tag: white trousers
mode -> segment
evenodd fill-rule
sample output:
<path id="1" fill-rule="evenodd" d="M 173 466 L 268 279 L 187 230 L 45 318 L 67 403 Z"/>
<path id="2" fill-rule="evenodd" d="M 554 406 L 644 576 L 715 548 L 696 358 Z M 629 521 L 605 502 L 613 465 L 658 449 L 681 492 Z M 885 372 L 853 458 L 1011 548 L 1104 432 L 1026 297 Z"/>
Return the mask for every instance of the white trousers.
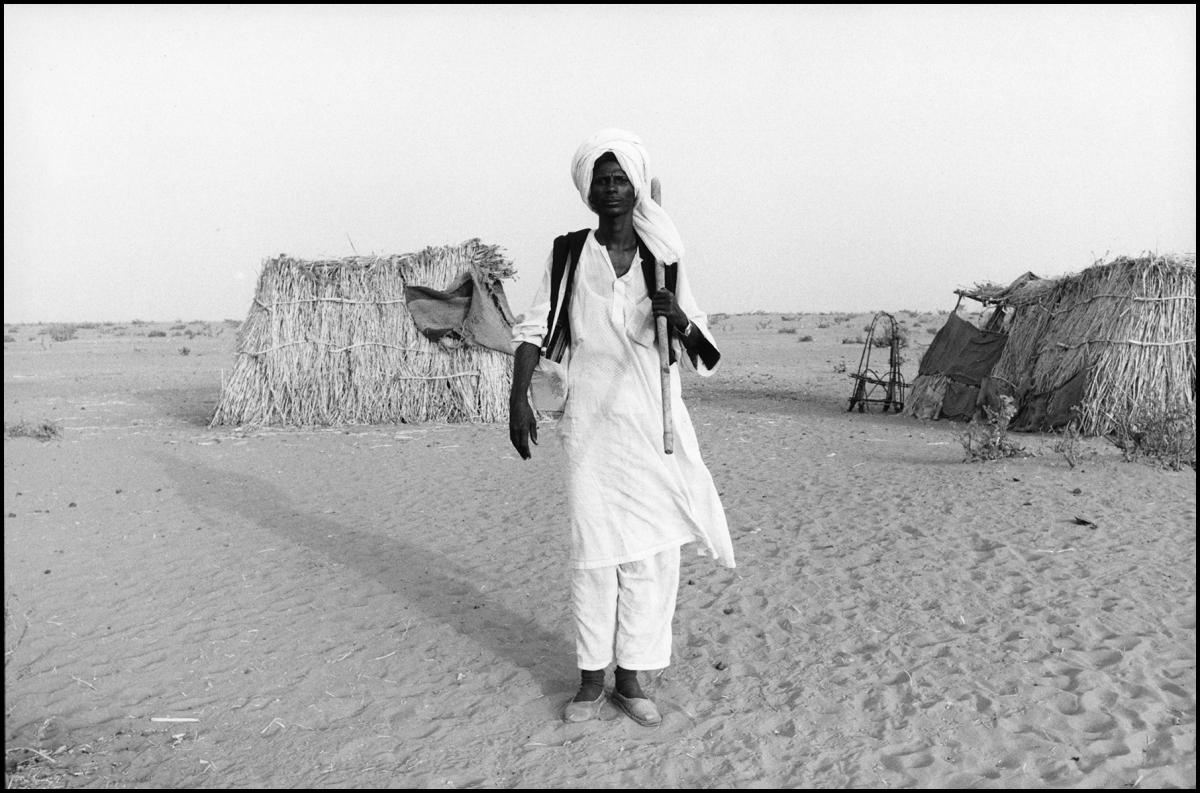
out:
<path id="1" fill-rule="evenodd" d="M 575 625 L 578 668 L 585 670 L 605 669 L 614 659 L 621 668 L 633 670 L 663 669 L 670 665 L 673 622 L 680 576 L 680 546 L 675 546 L 646 559 L 606 567 L 574 570 L 572 580 L 572 607 Z"/>

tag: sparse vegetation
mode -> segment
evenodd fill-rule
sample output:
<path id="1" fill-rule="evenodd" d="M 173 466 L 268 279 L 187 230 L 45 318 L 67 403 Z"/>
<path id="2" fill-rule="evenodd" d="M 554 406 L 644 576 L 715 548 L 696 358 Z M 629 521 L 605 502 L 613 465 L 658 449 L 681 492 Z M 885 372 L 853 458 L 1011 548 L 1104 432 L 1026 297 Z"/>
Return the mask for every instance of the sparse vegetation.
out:
<path id="1" fill-rule="evenodd" d="M 986 421 L 972 421 L 959 439 L 966 452 L 964 462 L 973 461 L 986 461 L 1016 457 L 1030 456 L 1023 448 L 1012 441 L 1008 434 L 1008 426 L 1017 411 L 1012 397 L 1006 395 L 1001 396 L 1002 408 L 998 410 L 990 406 L 984 406 Z"/>
<path id="2" fill-rule="evenodd" d="M 1196 431 L 1194 415 L 1184 411 L 1176 412 L 1165 410 L 1144 410 L 1118 423 L 1111 439 L 1122 451 L 1124 459 L 1129 462 L 1139 461 L 1178 471 L 1188 467 L 1196 469 Z"/>
<path id="3" fill-rule="evenodd" d="M 53 421 L 45 420 L 38 422 L 23 420 L 15 424 L 6 426 L 5 430 L 6 436 L 10 438 L 29 437 L 45 442 L 61 437 L 61 427 Z"/>
<path id="4" fill-rule="evenodd" d="M 779 328 L 777 332 L 781 334 L 794 334 L 798 333 L 798 328 L 794 326 L 789 327 L 783 327 Z"/>
<path id="5" fill-rule="evenodd" d="M 1072 419 L 1062 431 L 1052 447 L 1055 452 L 1062 454 L 1070 467 L 1074 468 L 1080 457 L 1080 437 L 1077 420 Z"/>
<path id="6" fill-rule="evenodd" d="M 167 335 L 165 331 L 159 330 L 152 330 L 145 334 L 149 337 L 166 337 Z"/>
<path id="7" fill-rule="evenodd" d="M 76 337 L 77 326 L 72 324 L 57 324 L 49 327 L 45 331 L 53 341 L 62 342 L 70 340 Z"/>
<path id="8" fill-rule="evenodd" d="M 812 335 L 805 335 L 798 338 L 798 342 L 810 342 L 814 340 Z"/>

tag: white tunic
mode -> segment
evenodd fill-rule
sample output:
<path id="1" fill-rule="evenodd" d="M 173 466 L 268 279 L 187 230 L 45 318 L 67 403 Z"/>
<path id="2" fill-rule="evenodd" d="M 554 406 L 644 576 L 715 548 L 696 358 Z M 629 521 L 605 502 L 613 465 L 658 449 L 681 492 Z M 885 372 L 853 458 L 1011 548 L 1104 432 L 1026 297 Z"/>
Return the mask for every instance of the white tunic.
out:
<path id="1" fill-rule="evenodd" d="M 660 367 L 650 298 L 639 259 L 619 279 L 604 247 L 591 233 L 580 255 L 570 306 L 571 344 L 567 366 L 568 397 L 559 428 L 566 456 L 566 472 L 573 567 L 588 569 L 645 559 L 665 549 L 698 540 L 704 552 L 733 568 L 733 553 L 724 510 L 709 471 L 702 460 L 694 428 L 681 397 L 678 362 L 671 367 L 671 392 L 674 445 L 672 455 L 664 454 Z M 525 340 L 541 346 L 549 304 L 549 262 L 542 286 L 526 318 L 514 328 L 514 346 Z M 704 315 L 696 307 L 683 272 L 678 273 L 676 286 L 677 302 L 709 340 Z M 696 369 L 702 375 L 712 374 L 701 362 Z"/>

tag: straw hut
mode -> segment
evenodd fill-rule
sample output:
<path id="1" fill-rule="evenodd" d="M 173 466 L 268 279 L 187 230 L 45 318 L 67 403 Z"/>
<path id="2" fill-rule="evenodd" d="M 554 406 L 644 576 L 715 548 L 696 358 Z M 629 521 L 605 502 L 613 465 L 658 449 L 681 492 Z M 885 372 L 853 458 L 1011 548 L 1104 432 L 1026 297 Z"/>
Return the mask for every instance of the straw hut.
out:
<path id="1" fill-rule="evenodd" d="M 1100 262 L 1078 274 L 1047 280 L 1028 273 L 1006 287 L 983 285 L 955 293 L 993 308 L 984 328 L 977 328 L 953 313 L 924 356 L 905 412 L 920 417 L 970 418 L 999 395 L 1011 396 L 1017 409 L 1008 429 L 1027 431 L 1060 429 L 1072 421 L 1082 435 L 1105 435 L 1149 417 L 1168 416 L 1195 424 L 1196 345 L 1195 255 L 1169 256 L 1122 257 L 1106 263 Z"/>
<path id="2" fill-rule="evenodd" d="M 502 280 L 513 275 L 512 265 L 498 250 L 475 239 L 458 246 L 430 247 L 413 254 L 307 261 L 282 256 L 264 261 L 250 313 L 239 330 L 233 371 L 224 380 L 211 425 L 259 425 L 314 426 L 419 422 L 491 422 L 505 419 L 511 370 L 508 340 L 513 319 L 504 296 Z"/>

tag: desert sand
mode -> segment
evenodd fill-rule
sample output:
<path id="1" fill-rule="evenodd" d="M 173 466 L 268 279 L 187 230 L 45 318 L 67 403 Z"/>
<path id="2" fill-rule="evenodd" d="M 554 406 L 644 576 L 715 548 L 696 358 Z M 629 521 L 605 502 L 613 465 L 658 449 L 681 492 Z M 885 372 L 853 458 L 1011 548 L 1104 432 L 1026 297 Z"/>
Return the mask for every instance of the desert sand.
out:
<path id="1" fill-rule="evenodd" d="M 757 314 L 714 322 L 725 358 L 716 376 L 683 375 L 685 398 L 729 517 L 739 567 L 728 570 L 685 549 L 672 667 L 644 677 L 666 716 L 660 728 L 642 728 L 608 704 L 598 720 L 567 726 L 559 715 L 578 684 L 568 618 L 564 499 L 555 488 L 562 450 L 548 425 L 530 462 L 517 459 L 503 425 L 405 425 L 302 429 L 207 427 L 234 350 L 235 322 L 187 322 L 89 326 L 58 343 L 30 324 L 5 328 L 4 425 L 49 421 L 61 428 L 53 440 L 6 436 L 4 450 L 6 787 L 263 788 L 307 787 L 690 788 L 1000 788 L 1193 787 L 1196 780 L 1196 475 L 1128 461 L 1104 439 L 1084 439 L 1068 458 L 1054 434 L 1017 436 L 1030 455 L 983 462 L 965 460 L 962 424 L 846 409 L 863 347 L 858 339 L 873 315 Z M 908 381 L 942 317 L 909 313 Z"/>

